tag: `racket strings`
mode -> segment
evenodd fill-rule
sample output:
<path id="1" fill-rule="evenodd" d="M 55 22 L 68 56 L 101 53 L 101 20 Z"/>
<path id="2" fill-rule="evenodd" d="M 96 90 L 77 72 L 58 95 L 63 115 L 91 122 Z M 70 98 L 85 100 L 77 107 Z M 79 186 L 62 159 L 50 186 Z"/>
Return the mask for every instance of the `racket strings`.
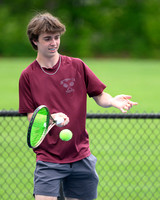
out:
<path id="1" fill-rule="evenodd" d="M 31 145 L 34 146 L 38 145 L 39 142 L 44 138 L 45 134 L 47 131 L 47 115 L 45 115 L 41 113 L 37 113 L 36 118 L 35 116 L 34 122 L 32 126 L 31 135 Z"/>

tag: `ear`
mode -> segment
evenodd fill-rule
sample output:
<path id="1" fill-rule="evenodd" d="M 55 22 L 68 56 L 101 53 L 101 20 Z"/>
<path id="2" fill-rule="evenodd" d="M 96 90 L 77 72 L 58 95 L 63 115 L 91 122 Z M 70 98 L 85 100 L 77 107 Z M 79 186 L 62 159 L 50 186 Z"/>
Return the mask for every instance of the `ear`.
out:
<path id="1" fill-rule="evenodd" d="M 36 40 L 32 40 L 33 44 L 37 46 L 37 41 Z"/>

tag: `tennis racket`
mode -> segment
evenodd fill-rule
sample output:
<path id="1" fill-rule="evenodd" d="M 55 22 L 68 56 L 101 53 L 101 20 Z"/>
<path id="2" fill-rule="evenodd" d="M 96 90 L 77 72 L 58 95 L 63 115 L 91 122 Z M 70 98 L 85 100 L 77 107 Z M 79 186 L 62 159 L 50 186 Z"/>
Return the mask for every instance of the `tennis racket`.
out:
<path id="1" fill-rule="evenodd" d="M 47 107 L 45 105 L 41 105 L 35 110 L 31 118 L 28 129 L 27 138 L 27 143 L 30 148 L 35 148 L 39 146 L 42 142 L 47 134 L 51 129 L 54 125 L 60 126 L 60 124 L 64 122 L 64 119 L 61 117 L 56 117 L 58 118 L 54 120 L 51 116 L 49 111 Z"/>

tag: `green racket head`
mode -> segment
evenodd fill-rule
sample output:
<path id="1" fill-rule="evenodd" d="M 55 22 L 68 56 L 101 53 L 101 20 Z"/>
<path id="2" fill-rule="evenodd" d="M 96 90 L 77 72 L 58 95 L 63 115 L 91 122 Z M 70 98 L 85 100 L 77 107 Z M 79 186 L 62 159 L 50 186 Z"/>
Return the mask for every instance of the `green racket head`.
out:
<path id="1" fill-rule="evenodd" d="M 47 131 L 49 124 L 49 116 L 50 116 L 48 108 L 45 106 L 39 106 L 34 112 L 31 119 L 28 130 L 27 139 L 28 146 L 32 148 L 35 148 L 40 145 L 40 144 L 43 140 L 47 132 Z"/>

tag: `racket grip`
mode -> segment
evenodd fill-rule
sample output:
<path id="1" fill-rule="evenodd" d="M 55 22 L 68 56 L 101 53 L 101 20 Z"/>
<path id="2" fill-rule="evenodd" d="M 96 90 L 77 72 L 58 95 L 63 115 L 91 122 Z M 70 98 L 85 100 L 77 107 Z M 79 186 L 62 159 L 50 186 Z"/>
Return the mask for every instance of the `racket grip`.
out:
<path id="1" fill-rule="evenodd" d="M 61 123 L 63 123 L 64 122 L 64 118 L 62 117 L 57 117 L 54 119 L 56 126 L 61 127 Z"/>

